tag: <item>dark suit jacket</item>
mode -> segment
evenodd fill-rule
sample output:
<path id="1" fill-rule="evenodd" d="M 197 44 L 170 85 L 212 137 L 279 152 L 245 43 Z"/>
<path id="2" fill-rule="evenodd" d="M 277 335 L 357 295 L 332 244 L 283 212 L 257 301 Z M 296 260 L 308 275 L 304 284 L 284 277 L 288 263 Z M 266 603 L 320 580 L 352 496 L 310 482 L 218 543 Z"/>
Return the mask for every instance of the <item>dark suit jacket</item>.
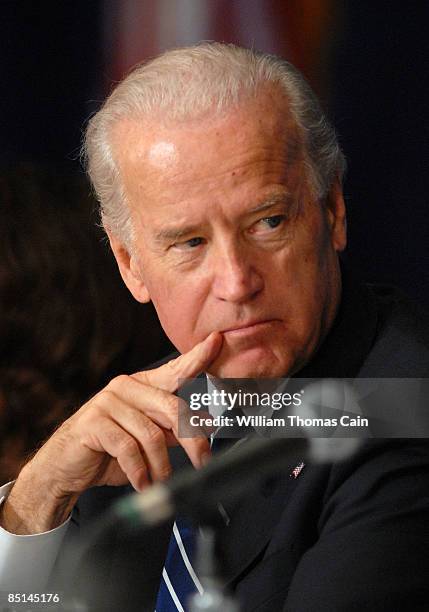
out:
<path id="1" fill-rule="evenodd" d="M 395 610 L 429 610 L 429 449 L 427 440 L 372 440 L 367 442 L 351 460 L 333 465 L 306 465 L 298 479 L 291 478 L 290 472 L 274 476 L 233 506 L 222 500 L 232 521 L 220 529 L 220 550 L 224 582 L 239 597 L 243 611 L 337 612 Z M 429 377 L 428 319 L 393 289 L 357 285 L 346 278 L 341 306 L 333 328 L 310 364 L 299 373 L 299 377 Z M 80 569 L 80 587 L 98 610 L 153 610 L 171 525 L 148 534 L 126 533 L 115 527 L 90 551 Z M 89 491 L 81 497 L 75 519 L 81 530 L 127 488 Z"/>

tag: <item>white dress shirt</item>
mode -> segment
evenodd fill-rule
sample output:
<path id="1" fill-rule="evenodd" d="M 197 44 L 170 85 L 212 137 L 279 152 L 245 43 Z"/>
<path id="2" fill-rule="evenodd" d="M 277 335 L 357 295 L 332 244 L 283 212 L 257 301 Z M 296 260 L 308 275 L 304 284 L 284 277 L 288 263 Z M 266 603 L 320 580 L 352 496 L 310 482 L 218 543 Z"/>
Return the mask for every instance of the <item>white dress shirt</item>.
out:
<path id="1" fill-rule="evenodd" d="M 70 520 L 69 518 L 65 523 L 50 531 L 41 534 L 31 535 L 18 535 L 12 534 L 0 527 L 0 591 L 11 592 L 43 592 L 53 568 Z M 10 492 L 13 482 L 0 487 L 0 505 Z"/>

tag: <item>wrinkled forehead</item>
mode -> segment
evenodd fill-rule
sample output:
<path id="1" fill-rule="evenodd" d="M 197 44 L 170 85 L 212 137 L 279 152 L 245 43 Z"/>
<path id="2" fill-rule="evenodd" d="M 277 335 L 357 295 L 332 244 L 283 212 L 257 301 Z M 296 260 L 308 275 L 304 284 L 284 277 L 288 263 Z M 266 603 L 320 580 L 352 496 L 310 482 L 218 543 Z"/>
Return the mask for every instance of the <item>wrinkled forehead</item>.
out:
<path id="1" fill-rule="evenodd" d="M 150 211 L 154 214 L 159 207 L 180 203 L 180 208 L 187 207 L 189 201 L 207 201 L 206 194 L 213 196 L 213 201 L 222 196 L 222 189 L 228 189 L 228 197 L 249 175 L 254 183 L 257 174 L 273 176 L 273 182 L 288 185 L 292 194 L 306 183 L 305 166 L 302 162 L 305 156 L 301 135 L 288 110 L 287 101 L 267 90 L 263 95 L 220 115 L 215 113 L 181 122 L 171 122 L 161 117 L 124 119 L 117 124 L 112 138 L 115 159 L 126 200 L 132 217 L 143 214 L 148 222 Z M 174 213 L 178 214 L 176 205 Z"/>
<path id="2" fill-rule="evenodd" d="M 198 159 L 198 149 L 206 144 L 207 133 L 215 131 L 219 138 L 219 143 L 233 139 L 239 144 L 240 139 L 264 139 L 264 142 L 272 142 L 273 146 L 281 139 L 284 143 L 289 162 L 302 158 L 304 153 L 304 138 L 289 109 L 289 103 L 286 95 L 275 86 L 265 86 L 258 96 L 245 99 L 239 104 L 218 112 L 214 109 L 208 110 L 202 115 L 190 116 L 184 121 L 171 120 L 165 113 L 148 117 L 144 116 L 135 116 L 120 119 L 113 127 L 111 133 L 111 140 L 114 158 L 119 166 L 129 163 L 133 164 L 145 162 L 157 169 L 177 163 L 179 154 L 187 154 L 191 159 L 193 152 Z M 186 149 L 185 144 L 191 139 L 193 146 Z"/>

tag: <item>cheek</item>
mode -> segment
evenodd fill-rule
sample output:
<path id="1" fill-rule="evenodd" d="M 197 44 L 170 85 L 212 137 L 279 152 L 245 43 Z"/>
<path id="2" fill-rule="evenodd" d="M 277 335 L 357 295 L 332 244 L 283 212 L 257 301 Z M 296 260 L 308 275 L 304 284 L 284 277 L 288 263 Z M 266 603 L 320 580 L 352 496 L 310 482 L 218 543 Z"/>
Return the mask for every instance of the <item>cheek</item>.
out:
<path id="1" fill-rule="evenodd" d="M 197 297 L 190 287 L 182 284 L 165 283 L 160 283 L 150 291 L 152 301 L 155 308 L 162 327 L 169 339 L 180 352 L 185 352 L 193 347 L 196 342 L 195 335 L 195 331 L 201 310 Z"/>
<path id="2" fill-rule="evenodd" d="M 271 268 L 270 281 L 271 291 L 276 306 L 283 309 L 288 320 L 292 319 L 297 328 L 310 326 L 309 320 L 314 322 L 326 299 L 326 293 L 329 289 L 333 266 L 332 249 L 328 238 L 322 224 L 316 219 L 298 232 L 289 246 L 276 254 L 275 265 Z"/>
<path id="3" fill-rule="evenodd" d="M 310 274 L 317 277 L 316 284 L 319 284 L 321 280 L 321 274 L 326 271 L 327 267 L 332 260 L 331 256 L 333 252 L 329 228 L 324 215 L 321 210 L 318 208 L 313 210 L 313 214 L 309 215 L 307 221 L 302 228 L 302 232 L 298 240 L 296 241 L 295 250 L 298 257 L 300 266 Z"/>

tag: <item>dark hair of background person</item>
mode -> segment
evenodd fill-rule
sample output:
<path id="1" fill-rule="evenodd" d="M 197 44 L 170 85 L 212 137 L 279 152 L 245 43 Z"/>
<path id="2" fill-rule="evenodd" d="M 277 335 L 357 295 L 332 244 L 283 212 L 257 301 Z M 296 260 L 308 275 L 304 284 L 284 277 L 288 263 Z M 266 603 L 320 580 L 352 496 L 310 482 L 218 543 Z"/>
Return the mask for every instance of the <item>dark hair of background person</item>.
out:
<path id="1" fill-rule="evenodd" d="M 97 225 L 96 206 L 85 177 L 72 175 L 58 167 L 22 164 L 17 167 L 0 170 L 0 483 L 16 476 L 26 458 L 65 418 L 116 375 L 136 371 L 170 351 L 171 346 L 162 331 L 152 307 L 135 302 L 124 286 L 102 231 Z"/>

